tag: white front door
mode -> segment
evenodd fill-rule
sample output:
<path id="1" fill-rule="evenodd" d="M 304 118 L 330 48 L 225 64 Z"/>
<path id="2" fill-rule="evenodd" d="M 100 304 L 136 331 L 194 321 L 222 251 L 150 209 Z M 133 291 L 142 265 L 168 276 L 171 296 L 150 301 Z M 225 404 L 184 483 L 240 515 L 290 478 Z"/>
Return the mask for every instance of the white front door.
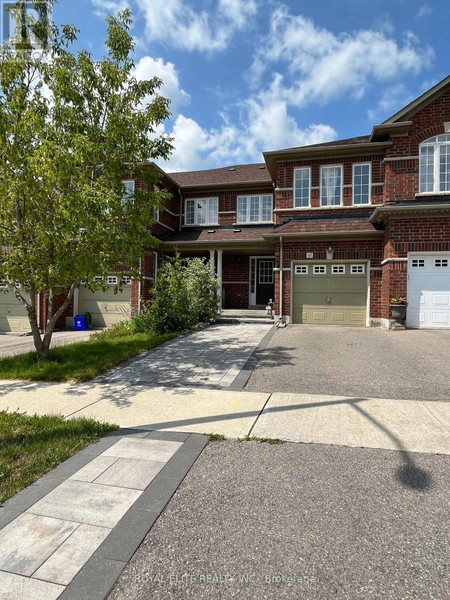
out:
<path id="1" fill-rule="evenodd" d="M 429 253 L 417 254 L 408 254 L 408 278 L 407 295 L 409 303 L 407 311 L 407 326 L 413 328 L 450 328 L 450 253 Z"/>

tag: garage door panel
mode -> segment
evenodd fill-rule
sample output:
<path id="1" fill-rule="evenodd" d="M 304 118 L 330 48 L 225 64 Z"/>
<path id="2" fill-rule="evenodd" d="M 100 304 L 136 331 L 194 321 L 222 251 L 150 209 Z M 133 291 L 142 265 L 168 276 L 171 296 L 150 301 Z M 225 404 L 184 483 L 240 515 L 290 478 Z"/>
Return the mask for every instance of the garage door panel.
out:
<path id="1" fill-rule="evenodd" d="M 430 254 L 414 255 L 408 257 L 408 288 L 407 292 L 409 303 L 407 311 L 407 326 L 414 328 L 450 328 L 450 266 L 450 254 L 446 255 L 429 253 Z"/>
<path id="2" fill-rule="evenodd" d="M 92 325 L 95 327 L 110 327 L 116 323 L 123 320 L 131 315 L 131 291 L 130 286 L 126 286 L 122 292 L 114 293 L 114 286 L 110 286 L 106 291 L 100 290 L 96 292 L 92 292 L 87 288 L 81 287 L 79 293 L 78 312 L 81 314 L 88 312 L 92 315 Z"/>
<path id="3" fill-rule="evenodd" d="M 26 309 L 20 301 L 15 296 L 13 291 L 0 291 L 0 331 L 4 332 L 25 333 L 30 331 L 30 328 L 28 316 Z M 30 299 L 27 295 L 26 299 Z"/>
<path id="4" fill-rule="evenodd" d="M 314 263 L 309 265 L 309 275 L 294 273 L 293 282 L 293 323 L 301 323 L 358 326 L 366 325 L 367 280 L 365 275 L 350 275 L 350 264 L 345 265 L 346 274 L 332 274 L 331 264 L 327 264 L 325 274 L 313 274 Z"/>

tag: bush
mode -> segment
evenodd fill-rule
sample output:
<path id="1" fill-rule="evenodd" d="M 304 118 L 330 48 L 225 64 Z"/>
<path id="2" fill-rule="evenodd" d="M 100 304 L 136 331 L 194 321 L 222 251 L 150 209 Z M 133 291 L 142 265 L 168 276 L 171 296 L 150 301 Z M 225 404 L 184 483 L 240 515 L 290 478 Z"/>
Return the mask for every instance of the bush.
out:
<path id="1" fill-rule="evenodd" d="M 144 321 L 147 327 L 156 333 L 161 334 L 184 331 L 190 329 L 200 322 L 207 322 L 215 319 L 218 313 L 218 301 L 217 297 L 218 283 L 204 259 L 197 258 L 181 260 L 178 254 L 172 258 L 167 257 L 160 267 L 158 277 L 152 292 L 152 299 L 148 306 Z"/>
<path id="2" fill-rule="evenodd" d="M 93 333 L 90 339 L 104 340 L 113 339 L 131 335 L 133 333 L 132 330 L 131 323 L 129 320 L 125 320 L 116 323 L 111 327 L 102 331 Z"/>

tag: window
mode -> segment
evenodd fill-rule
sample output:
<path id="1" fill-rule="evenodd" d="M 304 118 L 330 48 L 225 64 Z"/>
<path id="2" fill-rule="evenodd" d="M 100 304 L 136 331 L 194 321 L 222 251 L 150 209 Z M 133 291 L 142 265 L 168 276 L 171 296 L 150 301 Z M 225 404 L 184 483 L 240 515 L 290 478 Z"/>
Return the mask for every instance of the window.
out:
<path id="1" fill-rule="evenodd" d="M 357 205 L 360 204 L 370 204 L 371 200 L 371 166 L 370 162 L 365 164 L 353 164 L 353 204 Z"/>
<path id="2" fill-rule="evenodd" d="M 157 222 L 160 220 L 160 210 L 159 208 L 155 210 L 154 211 L 154 221 Z"/>
<path id="3" fill-rule="evenodd" d="M 425 260 L 423 259 L 413 259 L 412 262 L 412 267 L 417 268 L 417 267 L 422 268 L 420 267 L 425 267 Z"/>
<path id="4" fill-rule="evenodd" d="M 8 285 L 7 281 L 0 281 L 0 289 L 8 289 L 9 286 Z"/>
<path id="5" fill-rule="evenodd" d="M 158 256 L 157 252 L 153 252 L 153 275 L 154 281 L 156 281 L 158 273 Z"/>
<path id="6" fill-rule="evenodd" d="M 95 276 L 94 278 L 94 282 L 98 283 L 102 282 L 104 278 L 102 277 L 104 276 Z"/>
<path id="7" fill-rule="evenodd" d="M 297 265 L 295 268 L 295 274 L 298 275 L 307 275 L 308 273 L 308 266 L 306 265 L 300 265 L 302 266 Z"/>
<path id="8" fill-rule="evenodd" d="M 135 181 L 133 180 L 125 180 L 127 181 L 122 181 L 122 184 L 124 189 L 122 198 L 124 202 L 128 200 L 133 196 L 135 189 Z"/>
<path id="9" fill-rule="evenodd" d="M 351 274 L 364 274 L 365 270 L 365 266 L 361 264 L 356 264 L 358 265 L 351 265 Z"/>
<path id="10" fill-rule="evenodd" d="M 332 274 L 338 275 L 341 274 L 345 274 L 345 265 L 332 265 Z"/>
<path id="11" fill-rule="evenodd" d="M 242 196 L 237 198 L 237 223 L 258 222 L 272 222 L 273 218 L 272 213 L 272 205 L 273 199 L 271 195 L 265 195 L 261 196 L 250 196 L 246 197 Z"/>
<path id="12" fill-rule="evenodd" d="M 442 267 L 448 267 L 449 264 L 448 259 L 435 259 L 435 267 L 439 268 Z"/>
<path id="13" fill-rule="evenodd" d="M 428 139 L 420 145 L 419 154 L 419 189 L 420 193 L 450 192 L 450 134 L 445 134 Z"/>
<path id="14" fill-rule="evenodd" d="M 118 277 L 116 276 L 107 276 L 107 284 L 110 285 L 117 285 L 118 281 Z"/>
<path id="15" fill-rule="evenodd" d="M 311 170 L 308 166 L 308 168 L 300 168 L 294 170 L 294 207 L 308 207 L 310 204 L 311 171 Z"/>
<path id="16" fill-rule="evenodd" d="M 202 198 L 198 199 L 190 199 L 186 200 L 185 221 L 185 225 L 214 225 L 218 224 L 218 198 Z"/>
<path id="17" fill-rule="evenodd" d="M 326 266 L 324 265 L 314 265 L 313 270 L 313 274 L 326 274 Z"/>
<path id="18" fill-rule="evenodd" d="M 321 206 L 327 206 L 342 205 L 342 166 L 321 166 Z"/>
<path id="19" fill-rule="evenodd" d="M 259 284 L 273 284 L 274 279 L 273 270 L 274 266 L 273 261 L 259 261 Z"/>
<path id="20" fill-rule="evenodd" d="M 131 277 L 127 276 L 123 276 L 122 279 L 123 284 L 126 285 L 131 285 L 132 282 Z"/>

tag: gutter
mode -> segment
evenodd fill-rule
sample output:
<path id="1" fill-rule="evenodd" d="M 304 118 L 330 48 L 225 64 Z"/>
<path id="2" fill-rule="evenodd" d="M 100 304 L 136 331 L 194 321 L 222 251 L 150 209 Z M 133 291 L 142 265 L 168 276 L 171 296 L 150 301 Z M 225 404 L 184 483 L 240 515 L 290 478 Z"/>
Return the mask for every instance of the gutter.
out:
<path id="1" fill-rule="evenodd" d="M 283 238 L 284 237 L 280 236 L 280 276 L 279 274 L 280 280 L 280 320 L 282 319 L 283 315 L 283 264 L 284 266 L 283 258 L 284 260 L 283 253 Z"/>
<path id="2" fill-rule="evenodd" d="M 436 204 L 421 204 L 419 200 L 416 203 L 408 205 L 395 205 L 381 206 L 377 207 L 369 218 L 369 221 L 373 223 L 380 220 L 384 217 L 389 217 L 390 215 L 413 214 L 418 212 L 425 213 L 450 213 L 450 204 L 434 203 Z"/>

